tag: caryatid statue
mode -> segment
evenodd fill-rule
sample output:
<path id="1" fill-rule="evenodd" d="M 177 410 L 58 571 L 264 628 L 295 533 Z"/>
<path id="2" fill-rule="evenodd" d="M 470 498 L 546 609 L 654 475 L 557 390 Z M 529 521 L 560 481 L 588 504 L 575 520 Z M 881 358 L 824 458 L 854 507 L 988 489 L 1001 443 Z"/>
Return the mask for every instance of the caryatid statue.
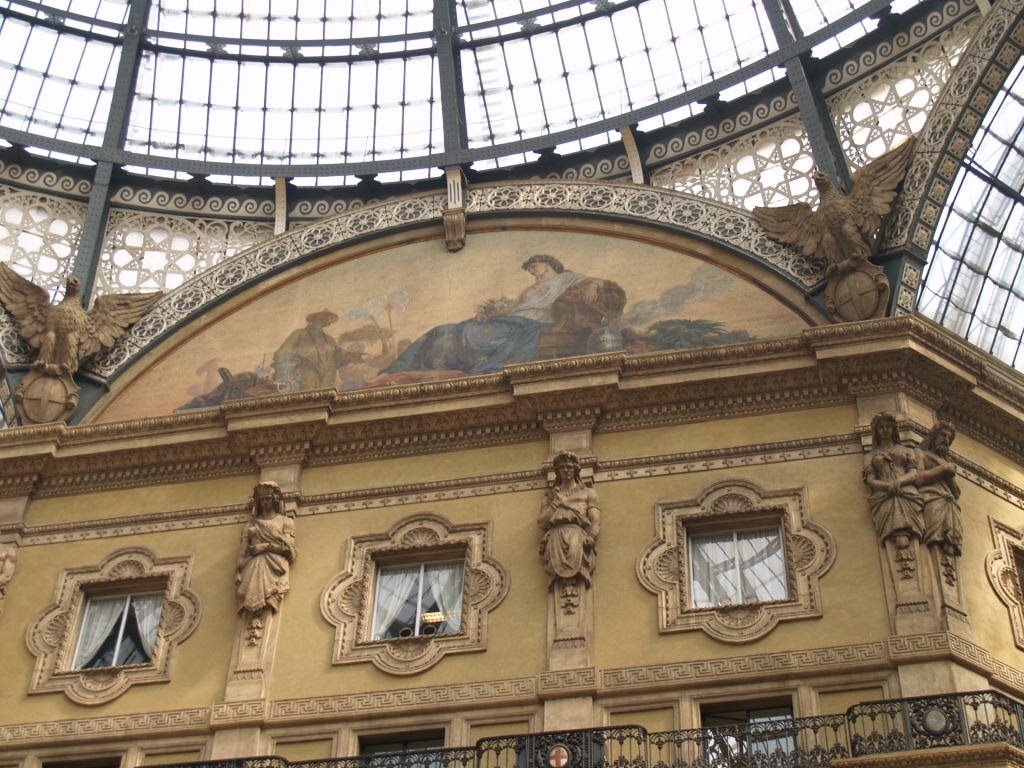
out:
<path id="1" fill-rule="evenodd" d="M 538 517 L 538 524 L 543 533 L 539 550 L 551 585 L 557 581 L 572 582 L 578 579 L 586 586 L 590 586 L 596 559 L 596 542 L 600 527 L 600 511 L 597 493 L 581 481 L 579 458 L 573 452 L 563 451 L 554 457 L 553 465 L 556 476 L 555 483 L 547 492 Z"/>
<path id="2" fill-rule="evenodd" d="M 871 420 L 872 450 L 862 476 L 871 491 L 868 500 L 873 522 L 880 540 L 893 547 L 896 569 L 904 579 L 912 579 L 917 569 L 916 546 L 923 536 L 923 502 L 917 485 L 918 471 L 916 451 L 902 445 L 895 417 L 887 413 L 879 413 Z"/>
<path id="3" fill-rule="evenodd" d="M 957 582 L 956 559 L 962 554 L 963 526 L 959 502 L 960 488 L 956 479 L 956 467 L 950 459 L 949 451 L 956 434 L 955 429 L 948 422 L 938 421 L 917 447 L 917 471 L 916 482 L 923 504 L 923 542 L 936 553 L 942 578 L 951 586 Z"/>
<path id="4" fill-rule="evenodd" d="M 277 483 L 264 480 L 255 486 L 250 504 L 251 521 L 243 535 L 236 573 L 237 593 L 240 613 L 248 614 L 251 620 L 257 620 L 266 609 L 277 614 L 284 597 L 290 589 L 289 574 L 291 565 L 296 558 L 294 519 L 286 512 L 283 494 Z"/>

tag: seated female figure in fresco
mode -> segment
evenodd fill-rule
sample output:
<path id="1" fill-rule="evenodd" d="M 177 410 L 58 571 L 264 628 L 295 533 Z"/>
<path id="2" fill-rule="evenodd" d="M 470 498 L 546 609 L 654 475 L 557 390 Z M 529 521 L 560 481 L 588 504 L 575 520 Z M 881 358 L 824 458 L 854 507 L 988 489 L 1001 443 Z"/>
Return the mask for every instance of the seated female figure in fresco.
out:
<path id="1" fill-rule="evenodd" d="M 534 284 L 522 292 L 516 301 L 491 301 L 481 306 L 476 317 L 461 322 L 436 326 L 406 348 L 397 359 L 381 371 L 382 375 L 428 371 L 459 375 L 498 372 L 505 365 L 527 362 L 546 357 L 569 356 L 603 349 L 588 349 L 587 339 L 605 324 L 620 317 L 626 301 L 623 289 L 613 282 L 589 277 L 567 270 L 558 259 L 548 255 L 533 255 L 521 266 L 535 278 Z"/>

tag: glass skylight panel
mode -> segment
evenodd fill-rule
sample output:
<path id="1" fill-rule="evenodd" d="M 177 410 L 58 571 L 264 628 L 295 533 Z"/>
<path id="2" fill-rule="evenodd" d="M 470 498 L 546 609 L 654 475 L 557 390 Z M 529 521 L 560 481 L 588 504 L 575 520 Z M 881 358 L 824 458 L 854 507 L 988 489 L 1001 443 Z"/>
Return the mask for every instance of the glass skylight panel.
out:
<path id="1" fill-rule="evenodd" d="M 359 162 L 426 154 L 440 148 L 441 122 L 435 61 L 428 57 L 323 63 L 218 59 L 148 52 L 144 54 L 128 130 L 127 148 L 131 151 L 190 159 L 248 163 L 303 164 Z"/>
<path id="2" fill-rule="evenodd" d="M 1024 335 L 1024 280 L 1021 275 L 1024 251 L 1024 63 L 1018 62 L 993 104 L 957 178 L 939 226 L 917 309 L 974 343 L 1020 369 L 1024 367 L 1020 341 Z"/>
<path id="3" fill-rule="evenodd" d="M 276 41 L 289 40 L 311 42 L 357 38 L 372 38 L 389 35 L 426 34 L 431 33 L 433 22 L 432 0 L 271 0 L 155 0 L 150 13 L 149 28 L 166 33 L 256 41 Z"/>
<path id="4" fill-rule="evenodd" d="M 0 2 L 0 8 L 9 8 L 41 18 L 57 16 L 52 11 L 65 12 L 91 20 L 96 20 L 110 24 L 121 24 L 127 19 L 128 7 L 128 0 L 45 0 L 21 1 L 13 0 L 9 2 Z M 105 25 L 94 25 L 88 24 L 87 29 L 102 29 Z"/>
<path id="5" fill-rule="evenodd" d="M 868 4 L 869 0 L 789 0 L 793 11 L 793 15 L 800 27 L 800 31 L 805 35 L 810 34 L 839 21 L 852 12 L 861 7 Z M 903 3 L 907 7 L 917 4 L 923 0 L 913 0 L 913 2 Z"/>
<path id="6" fill-rule="evenodd" d="M 86 38 L 41 26 L 30 26 L 9 16 L 0 19 L 0 124 L 39 135 L 87 144 L 101 144 L 117 62 L 115 48 L 104 41 Z"/>
<path id="7" fill-rule="evenodd" d="M 579 21 L 562 22 L 569 8 L 542 14 L 552 6 L 541 2 L 492 2 L 459 4 L 460 22 L 472 25 L 536 10 L 529 36 L 499 37 L 497 24 L 463 31 L 463 36 L 481 42 L 463 45 L 461 52 L 470 147 L 504 143 L 548 133 L 574 129 L 648 106 L 765 58 L 776 47 L 761 6 L 752 0 L 649 0 L 594 15 L 596 6 L 586 3 L 574 7 L 577 14 L 593 14 Z"/>

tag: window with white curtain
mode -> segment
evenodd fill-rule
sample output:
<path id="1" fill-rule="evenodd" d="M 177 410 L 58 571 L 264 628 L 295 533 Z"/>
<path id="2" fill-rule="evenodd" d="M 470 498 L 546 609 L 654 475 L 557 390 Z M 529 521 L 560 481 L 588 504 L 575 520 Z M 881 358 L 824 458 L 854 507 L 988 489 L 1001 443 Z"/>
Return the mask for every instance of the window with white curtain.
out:
<path id="1" fill-rule="evenodd" d="M 378 568 L 371 639 L 376 640 L 422 636 L 457 634 L 461 630 L 463 589 L 464 562 L 436 562 Z"/>
<path id="2" fill-rule="evenodd" d="M 786 600 L 789 596 L 786 578 L 786 563 L 780 526 L 762 528 L 689 535 L 689 547 L 693 608 L 703 608 L 748 603 L 756 603 Z"/>
<path id="3" fill-rule="evenodd" d="M 162 593 L 124 595 L 113 597 L 87 597 L 84 614 L 73 663 L 73 669 L 87 669 L 151 663 L 153 657 L 164 597 Z"/>

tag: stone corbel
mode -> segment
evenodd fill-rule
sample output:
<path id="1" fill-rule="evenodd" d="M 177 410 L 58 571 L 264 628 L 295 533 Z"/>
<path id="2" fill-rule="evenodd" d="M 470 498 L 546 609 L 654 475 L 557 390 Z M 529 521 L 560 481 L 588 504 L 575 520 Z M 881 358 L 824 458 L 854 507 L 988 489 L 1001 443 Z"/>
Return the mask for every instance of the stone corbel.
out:
<path id="1" fill-rule="evenodd" d="M 461 168 L 457 166 L 445 169 L 447 189 L 447 205 L 442 213 L 446 248 L 452 252 L 460 250 L 464 247 L 466 239 L 466 223 L 467 219 L 464 200 L 465 178 Z"/>

